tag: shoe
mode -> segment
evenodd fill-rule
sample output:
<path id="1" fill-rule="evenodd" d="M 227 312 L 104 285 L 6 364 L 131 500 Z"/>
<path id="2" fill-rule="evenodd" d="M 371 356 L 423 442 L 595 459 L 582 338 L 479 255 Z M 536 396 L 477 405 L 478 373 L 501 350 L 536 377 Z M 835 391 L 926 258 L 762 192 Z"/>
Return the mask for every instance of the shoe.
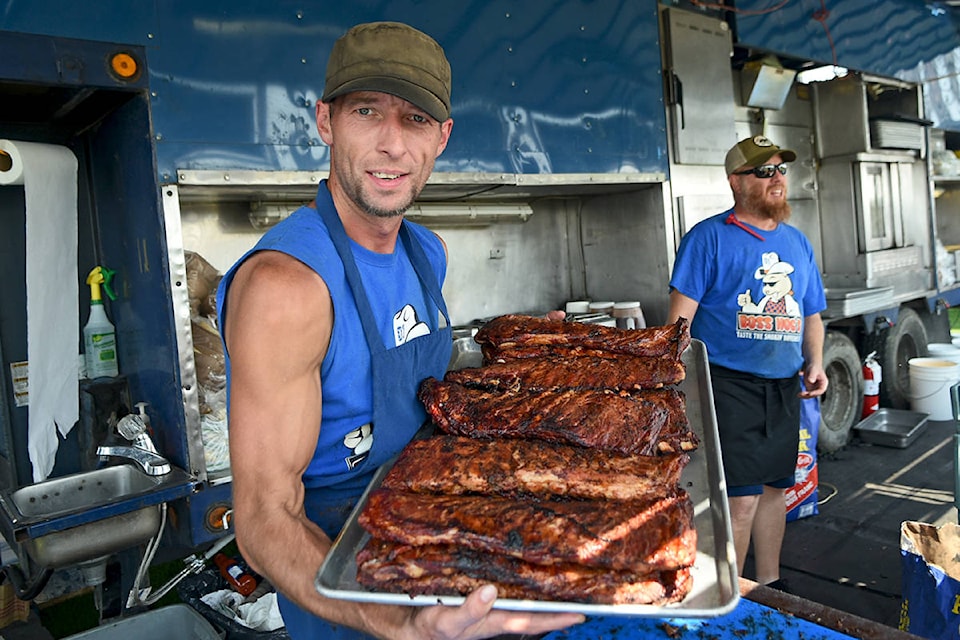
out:
<path id="1" fill-rule="evenodd" d="M 763 585 L 764 586 L 777 590 L 784 593 L 791 594 L 793 593 L 789 587 L 788 582 L 784 579 L 781 578 L 770 583 Z"/>

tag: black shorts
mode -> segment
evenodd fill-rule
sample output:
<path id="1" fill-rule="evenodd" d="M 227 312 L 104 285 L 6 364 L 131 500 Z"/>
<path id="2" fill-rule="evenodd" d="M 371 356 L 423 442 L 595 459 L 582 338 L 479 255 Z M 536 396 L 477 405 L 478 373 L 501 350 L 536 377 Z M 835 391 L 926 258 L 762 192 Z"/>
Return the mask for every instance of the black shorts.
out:
<path id="1" fill-rule="evenodd" d="M 725 479 L 728 487 L 774 483 L 781 484 L 784 479 L 792 478 L 795 472 L 799 445 L 800 410 L 800 376 L 782 379 L 766 379 L 711 364 L 710 370 Z"/>

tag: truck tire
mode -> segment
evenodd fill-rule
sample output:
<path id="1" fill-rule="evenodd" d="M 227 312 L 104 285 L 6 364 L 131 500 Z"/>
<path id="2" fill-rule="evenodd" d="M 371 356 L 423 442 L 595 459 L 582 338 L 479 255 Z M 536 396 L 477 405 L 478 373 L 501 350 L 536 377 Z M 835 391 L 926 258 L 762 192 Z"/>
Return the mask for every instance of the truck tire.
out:
<path id="1" fill-rule="evenodd" d="M 820 453 L 833 453 L 846 445 L 853 425 L 858 422 L 862 409 L 864 383 L 860 356 L 852 340 L 842 333 L 828 330 L 825 335 L 823 354 L 824 367 L 829 383 L 827 390 L 821 397 L 821 422 L 818 437 L 817 448 Z"/>
<path id="2" fill-rule="evenodd" d="M 880 387 L 880 406 L 896 409 L 908 409 L 910 404 L 909 359 L 917 357 L 925 357 L 928 353 L 928 338 L 923 322 L 917 312 L 907 307 L 900 307 L 898 320 L 889 331 L 878 359 L 882 370 L 882 379 Z"/>

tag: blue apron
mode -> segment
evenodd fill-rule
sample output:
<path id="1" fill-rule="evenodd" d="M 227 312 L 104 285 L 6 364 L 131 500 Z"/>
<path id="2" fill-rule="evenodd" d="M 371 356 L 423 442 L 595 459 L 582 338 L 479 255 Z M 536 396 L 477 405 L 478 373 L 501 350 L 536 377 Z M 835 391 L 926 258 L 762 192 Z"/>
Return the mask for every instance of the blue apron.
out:
<path id="1" fill-rule="evenodd" d="M 426 377 L 442 378 L 449 362 L 453 345 L 451 324 L 436 276 L 420 244 L 412 237 L 404 222 L 401 226 L 399 236 L 422 285 L 441 313 L 446 324 L 437 330 L 391 349 L 385 347 L 351 250 L 348 237 L 335 210 L 317 206 L 318 211 L 328 230 L 344 267 L 346 277 L 356 302 L 364 333 L 371 355 L 374 439 L 370 454 L 365 464 L 371 477 L 377 468 L 402 449 L 414 436 L 425 420 L 425 412 L 416 395 L 420 384 Z M 307 517 L 319 526 L 331 539 L 335 539 L 363 491 L 364 486 L 347 492 L 322 488 L 306 490 L 304 501 Z M 373 637 L 346 627 L 337 626 L 307 612 L 278 592 L 278 603 L 288 634 L 295 640 L 365 640 Z"/>

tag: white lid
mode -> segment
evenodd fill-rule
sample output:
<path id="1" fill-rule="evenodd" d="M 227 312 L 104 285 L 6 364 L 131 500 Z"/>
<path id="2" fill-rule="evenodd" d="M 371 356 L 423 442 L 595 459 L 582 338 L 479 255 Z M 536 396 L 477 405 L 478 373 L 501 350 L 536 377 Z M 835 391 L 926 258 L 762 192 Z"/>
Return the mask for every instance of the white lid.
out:
<path id="1" fill-rule="evenodd" d="M 602 302 L 592 302 L 588 305 L 590 310 L 596 310 L 609 309 L 613 307 L 615 303 L 612 301 L 604 301 Z"/>
<path id="2" fill-rule="evenodd" d="M 640 301 L 623 301 L 621 302 L 617 302 L 613 305 L 615 309 L 631 309 L 640 307 Z"/>

